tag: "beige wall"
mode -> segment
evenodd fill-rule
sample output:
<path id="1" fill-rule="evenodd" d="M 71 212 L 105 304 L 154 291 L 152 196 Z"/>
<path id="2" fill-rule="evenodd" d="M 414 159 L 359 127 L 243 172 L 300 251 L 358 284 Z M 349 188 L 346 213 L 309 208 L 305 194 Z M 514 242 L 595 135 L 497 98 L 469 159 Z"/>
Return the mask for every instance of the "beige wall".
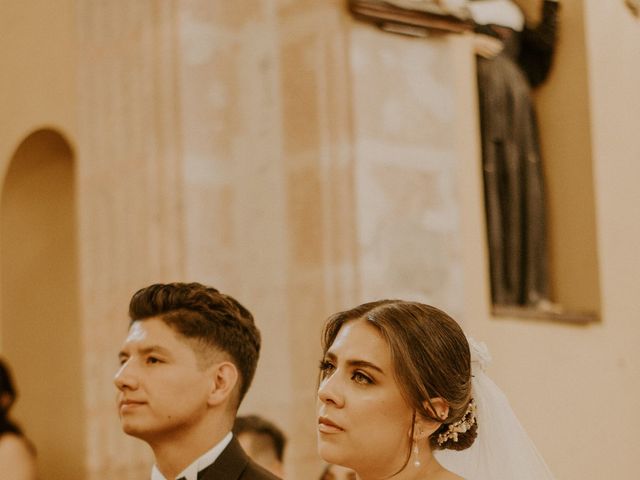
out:
<path id="1" fill-rule="evenodd" d="M 634 414 L 637 404 L 633 399 L 640 393 L 640 360 L 636 343 L 640 340 L 640 328 L 637 322 L 640 258 L 637 247 L 640 241 L 640 225 L 635 208 L 640 202 L 640 193 L 636 180 L 640 175 L 640 144 L 637 138 L 637 127 L 640 123 L 640 51 L 636 47 L 640 42 L 640 19 L 631 16 L 621 2 L 600 2 L 589 0 L 586 5 L 592 107 L 592 119 L 597 210 L 604 321 L 607 334 L 606 343 L 615 353 L 609 362 L 608 377 L 621 398 L 618 421 L 630 424 L 631 429 L 626 441 L 610 447 L 613 460 L 620 462 L 621 477 L 625 471 L 631 472 L 633 452 L 638 452 L 640 441 L 632 433 L 640 429 L 640 421 Z"/>
<path id="2" fill-rule="evenodd" d="M 30 0 L 26 2 L 2 2 L 0 20 L 3 59 L 6 65 L 5 72 L 0 78 L 0 101 L 3 106 L 0 118 L 0 159 L 2 171 L 6 169 L 13 152 L 29 133 L 44 126 L 51 126 L 64 133 L 73 146 L 75 134 L 75 107 L 76 83 L 74 1 L 70 0 L 51 2 L 44 0 Z"/>
<path id="3" fill-rule="evenodd" d="M 583 225 L 555 223 L 575 240 L 586 229 L 584 246 L 558 242 L 555 257 L 566 247 L 574 263 L 586 255 L 590 278 L 585 288 L 569 262 L 560 269 L 568 274 L 556 288 L 577 294 L 575 305 L 600 306 L 602 322 L 583 327 L 490 317 L 473 67 L 468 37 L 420 40 L 389 35 L 350 20 L 342 1 L 287 0 L 230 4 L 226 2 L 29 2 L 3 2 L 0 18 L 7 75 L 0 76 L 0 162 L 5 173 L 17 145 L 32 131 L 46 124 L 64 134 L 76 153 L 80 317 L 82 324 L 82 365 L 86 419 L 86 479 L 142 478 L 151 462 L 147 447 L 121 433 L 113 408 L 115 353 L 126 329 L 126 302 L 134 289 L 152 281 L 183 279 L 207 281 L 236 296 L 254 311 L 264 335 L 264 352 L 254 385 L 242 410 L 263 413 L 282 424 L 292 440 L 286 472 L 293 478 L 313 478 L 321 465 L 315 454 L 313 410 L 319 327 L 328 313 L 375 296 L 402 295 L 438 303 L 456 314 L 471 333 L 490 344 L 495 359 L 491 372 L 508 393 L 515 408 L 559 479 L 631 478 L 633 453 L 638 450 L 634 410 L 640 367 L 636 303 L 640 224 L 635 217 L 639 152 L 633 129 L 639 122 L 638 24 L 619 2 L 566 0 L 558 67 L 539 95 L 547 157 L 564 159 L 562 175 L 581 174 L 583 188 L 555 206 L 583 209 Z M 602 441 L 614 425 L 618 442 Z M 604 392 L 613 396 L 615 405 L 603 401 Z M 6 329 L 0 329 L 0 342 L 6 342 Z"/>
<path id="4" fill-rule="evenodd" d="M 587 42 L 585 51 L 568 49 L 575 39 L 562 39 L 557 60 L 571 62 L 580 73 L 583 60 L 587 67 L 588 77 L 571 79 L 571 74 L 560 63 L 542 94 L 542 110 L 553 110 L 547 102 L 560 100 L 564 91 L 570 100 L 563 108 L 564 116 L 542 119 L 558 127 L 548 135 L 560 144 L 551 146 L 548 151 L 563 152 L 572 157 L 578 152 L 592 159 L 598 268 L 602 318 L 600 323 L 582 327 L 490 318 L 486 315 L 487 305 L 481 248 L 474 248 L 468 263 L 468 271 L 479 289 L 470 291 L 466 321 L 467 327 L 492 345 L 494 362 L 491 372 L 508 393 L 516 410 L 558 478 L 573 479 L 632 478 L 637 470 L 634 457 L 640 446 L 636 433 L 640 425 L 635 411 L 640 390 L 640 358 L 637 347 L 640 336 L 637 311 L 640 228 L 636 212 L 639 199 L 636 179 L 640 176 L 640 149 L 635 132 L 640 121 L 639 66 L 640 22 L 630 15 L 622 2 L 592 0 L 581 5 L 568 1 L 565 10 L 584 17 L 584 27 L 575 23 L 575 18 L 564 17 L 565 33 L 579 35 L 584 28 Z M 583 283 L 577 277 L 572 288 L 582 290 Z M 555 82 L 571 81 L 572 86 L 551 86 Z M 579 105 L 586 87 L 588 92 L 586 105 Z M 607 405 L 606 398 L 613 399 L 614 406 Z M 590 139 L 584 135 L 585 130 L 591 132 Z M 589 208 L 587 200 L 580 208 Z M 468 208 L 475 208 L 467 201 Z"/>
<path id="5" fill-rule="evenodd" d="M 75 209 L 75 159 L 72 151 L 75 144 L 75 67 L 74 2 L 29 1 L 25 2 L 2 2 L 0 6 L 0 29 L 2 36 L 3 73 L 0 77 L 0 166 L 2 191 L 1 272 L 0 352 L 12 363 L 20 396 L 15 410 L 16 418 L 29 434 L 38 449 L 38 468 L 49 475 L 42 478 L 83 478 L 85 414 L 81 356 L 81 326 L 78 318 L 77 237 Z M 51 129 L 28 136 L 33 132 L 43 128 Z"/>

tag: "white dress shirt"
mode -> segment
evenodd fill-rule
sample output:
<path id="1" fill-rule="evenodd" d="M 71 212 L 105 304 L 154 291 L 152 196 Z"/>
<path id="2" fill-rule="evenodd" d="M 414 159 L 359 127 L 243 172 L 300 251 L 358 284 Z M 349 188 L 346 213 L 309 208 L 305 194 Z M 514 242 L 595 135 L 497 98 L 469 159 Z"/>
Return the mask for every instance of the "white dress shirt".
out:
<path id="1" fill-rule="evenodd" d="M 183 478 L 187 480 L 197 480 L 197 474 L 215 462 L 215 461 L 231 441 L 232 437 L 232 432 L 229 432 L 222 440 L 211 449 L 202 455 L 175 477 L 176 479 Z M 151 474 L 151 480 L 168 480 L 159 470 L 156 465 L 154 465 Z"/>

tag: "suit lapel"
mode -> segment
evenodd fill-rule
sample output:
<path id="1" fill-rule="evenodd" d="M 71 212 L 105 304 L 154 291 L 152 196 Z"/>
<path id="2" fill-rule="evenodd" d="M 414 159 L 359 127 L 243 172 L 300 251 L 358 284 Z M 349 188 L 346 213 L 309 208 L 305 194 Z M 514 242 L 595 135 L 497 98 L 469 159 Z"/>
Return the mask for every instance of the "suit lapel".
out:
<path id="1" fill-rule="evenodd" d="M 241 447 L 235 436 L 212 465 L 199 472 L 198 476 L 198 480 L 237 480 L 246 467 L 249 461 L 248 457 Z"/>

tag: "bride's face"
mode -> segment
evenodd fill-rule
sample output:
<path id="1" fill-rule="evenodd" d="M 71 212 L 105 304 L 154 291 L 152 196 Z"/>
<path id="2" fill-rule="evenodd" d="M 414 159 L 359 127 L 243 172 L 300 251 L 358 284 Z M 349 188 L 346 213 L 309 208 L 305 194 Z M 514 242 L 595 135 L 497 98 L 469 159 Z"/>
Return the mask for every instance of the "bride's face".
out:
<path id="1" fill-rule="evenodd" d="M 320 456 L 327 462 L 347 466 L 357 471 L 361 476 L 368 477 L 367 472 L 375 472 L 376 476 L 383 478 L 396 472 L 404 465 L 410 449 L 410 433 L 413 412 L 402 396 L 394 375 L 389 346 L 373 325 L 364 320 L 350 321 L 342 327 L 321 363 L 321 379 L 318 392 L 318 448 Z"/>

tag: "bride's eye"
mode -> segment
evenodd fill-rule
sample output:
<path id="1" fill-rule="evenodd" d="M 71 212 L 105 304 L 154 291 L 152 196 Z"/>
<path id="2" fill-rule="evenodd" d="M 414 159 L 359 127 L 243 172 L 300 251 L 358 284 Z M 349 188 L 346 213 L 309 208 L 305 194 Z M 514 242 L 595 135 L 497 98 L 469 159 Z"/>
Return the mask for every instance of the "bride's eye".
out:
<path id="1" fill-rule="evenodd" d="M 368 376 L 361 372 L 357 371 L 353 373 L 352 378 L 356 383 L 366 385 L 373 384 L 373 380 Z"/>
<path id="2" fill-rule="evenodd" d="M 322 360 L 319 365 L 320 373 L 321 378 L 323 379 L 330 375 L 335 369 L 335 367 L 330 361 L 326 360 Z"/>

